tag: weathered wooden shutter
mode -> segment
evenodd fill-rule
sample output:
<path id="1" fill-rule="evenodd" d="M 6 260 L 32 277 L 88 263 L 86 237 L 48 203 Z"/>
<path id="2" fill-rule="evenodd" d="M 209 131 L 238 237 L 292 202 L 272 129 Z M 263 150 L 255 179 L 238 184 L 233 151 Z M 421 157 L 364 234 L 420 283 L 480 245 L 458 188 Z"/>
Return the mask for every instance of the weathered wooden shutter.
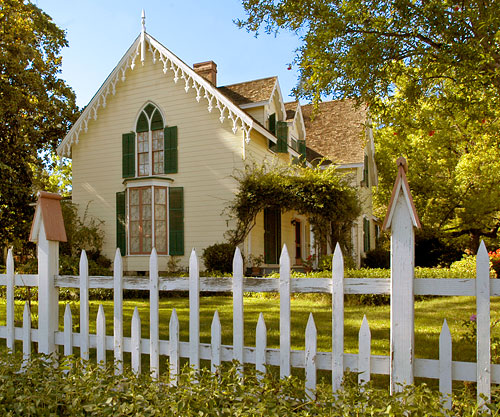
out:
<path id="1" fill-rule="evenodd" d="M 122 177 L 124 178 L 135 177 L 135 133 L 131 132 L 122 135 Z"/>
<path id="2" fill-rule="evenodd" d="M 169 255 L 184 255 L 184 218 L 183 195 L 183 187 L 169 187 Z"/>
<path id="3" fill-rule="evenodd" d="M 364 252 L 368 252 L 370 249 L 370 221 L 364 217 L 363 222 L 364 248 Z"/>
<path id="4" fill-rule="evenodd" d="M 280 153 L 288 153 L 288 146 L 287 142 L 288 136 L 288 127 L 287 122 L 282 121 L 278 121 L 277 124 L 277 147 L 276 151 Z"/>
<path id="5" fill-rule="evenodd" d="M 163 129 L 164 126 L 162 117 L 159 111 L 157 110 L 156 109 L 152 117 L 151 124 L 151 130 L 156 130 Z"/>
<path id="6" fill-rule="evenodd" d="M 171 127 L 166 127 L 164 130 L 164 173 L 178 173 L 178 153 L 177 126 L 173 126 Z"/>
<path id="7" fill-rule="evenodd" d="M 281 243 L 281 212 L 279 208 L 268 208 L 264 210 L 264 243 L 265 263 L 270 264 L 277 264 L 279 259 Z"/>
<path id="8" fill-rule="evenodd" d="M 298 151 L 301 155 L 301 159 L 305 164 L 306 160 L 306 145 L 305 140 L 298 140 Z"/>
<path id="9" fill-rule="evenodd" d="M 125 220 L 126 206 L 125 191 L 116 193 L 116 245 L 120 250 L 122 256 L 126 255 L 126 227 Z"/>

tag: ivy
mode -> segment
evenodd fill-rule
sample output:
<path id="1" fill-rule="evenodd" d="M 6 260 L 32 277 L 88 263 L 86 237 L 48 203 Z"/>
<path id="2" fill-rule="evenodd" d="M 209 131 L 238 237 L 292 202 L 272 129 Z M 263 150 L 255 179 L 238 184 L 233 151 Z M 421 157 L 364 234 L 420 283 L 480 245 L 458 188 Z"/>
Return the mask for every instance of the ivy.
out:
<path id="1" fill-rule="evenodd" d="M 294 165 L 285 166 L 276 164 L 254 165 L 248 165 L 234 176 L 239 185 L 234 199 L 227 208 L 228 215 L 237 222 L 235 228 L 227 232 L 227 237 L 230 243 L 234 245 L 241 244 L 254 226 L 257 214 L 267 208 L 279 208 L 283 212 L 293 210 L 308 217 L 318 244 L 329 242 L 332 248 L 337 241 L 347 250 L 349 241 L 348 234 L 353 222 L 359 215 L 361 211 L 360 205 L 356 190 L 348 184 L 348 177 L 342 174 L 332 166 L 311 168 Z"/>

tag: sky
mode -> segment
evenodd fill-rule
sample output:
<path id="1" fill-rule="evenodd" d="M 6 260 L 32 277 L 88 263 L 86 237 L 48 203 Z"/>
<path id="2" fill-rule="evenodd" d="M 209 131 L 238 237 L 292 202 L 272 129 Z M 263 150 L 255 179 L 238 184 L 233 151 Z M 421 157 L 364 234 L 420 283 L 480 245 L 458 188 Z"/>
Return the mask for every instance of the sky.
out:
<path id="1" fill-rule="evenodd" d="M 297 68 L 287 69 L 294 59 L 295 51 L 300 45 L 300 38 L 295 34 L 281 32 L 276 36 L 262 33 L 256 38 L 254 34 L 238 28 L 232 20 L 239 18 L 244 19 L 246 14 L 239 0 L 145 0 L 141 1 L 133 0 L 31 0 L 49 15 L 60 28 L 65 30 L 69 46 L 62 50 L 63 61 L 61 78 L 76 91 L 78 105 L 82 107 L 87 104 L 141 31 L 141 10 L 146 10 L 146 31 L 191 67 L 194 63 L 212 60 L 218 65 L 217 85 L 220 86 L 277 75 L 285 101 L 290 101 L 294 99 L 290 94 L 297 81 Z"/>

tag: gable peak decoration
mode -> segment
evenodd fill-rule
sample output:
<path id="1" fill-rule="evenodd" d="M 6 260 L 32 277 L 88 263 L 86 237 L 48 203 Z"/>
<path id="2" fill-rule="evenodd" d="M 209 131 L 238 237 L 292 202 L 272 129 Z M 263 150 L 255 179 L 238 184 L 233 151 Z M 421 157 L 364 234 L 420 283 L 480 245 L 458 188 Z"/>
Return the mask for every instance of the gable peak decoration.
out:
<path id="1" fill-rule="evenodd" d="M 91 119 L 97 120 L 99 108 L 106 108 L 106 101 L 109 94 L 116 95 L 116 86 L 119 81 L 125 82 L 127 70 L 134 70 L 138 56 L 144 64 L 146 57 L 146 51 L 150 52 L 152 62 L 160 67 L 166 76 L 172 76 L 174 82 L 184 81 L 184 89 L 187 94 L 191 88 L 196 91 L 196 101 L 200 102 L 203 98 L 208 102 L 207 110 L 210 114 L 214 109 L 220 113 L 219 119 L 222 124 L 226 119 L 232 124 L 232 131 L 234 135 L 241 129 L 245 143 L 250 143 L 250 131 L 254 129 L 270 140 L 275 141 L 274 136 L 263 127 L 253 121 L 252 117 L 240 108 L 208 81 L 150 35 L 145 31 L 145 14 L 141 17 L 142 25 L 141 32 L 100 88 L 68 133 L 57 149 L 58 155 L 66 157 L 70 156 L 71 145 L 78 143 L 80 133 L 88 131 L 88 124 Z"/>
<path id="2" fill-rule="evenodd" d="M 414 204 L 407 178 L 408 166 L 406 159 L 402 156 L 397 159 L 396 163 L 398 168 L 398 171 L 393 189 L 390 202 L 387 210 L 387 214 L 382 227 L 383 230 L 388 230 L 391 226 L 394 213 L 396 208 L 399 195 L 402 192 L 414 227 L 421 228 L 420 221 Z"/>
<path id="3" fill-rule="evenodd" d="M 39 235 L 43 224 L 46 240 L 53 241 L 66 242 L 67 240 L 60 201 L 62 198 L 59 194 L 39 191 L 34 217 L 30 233 L 29 240 L 35 243 L 39 241 Z"/>

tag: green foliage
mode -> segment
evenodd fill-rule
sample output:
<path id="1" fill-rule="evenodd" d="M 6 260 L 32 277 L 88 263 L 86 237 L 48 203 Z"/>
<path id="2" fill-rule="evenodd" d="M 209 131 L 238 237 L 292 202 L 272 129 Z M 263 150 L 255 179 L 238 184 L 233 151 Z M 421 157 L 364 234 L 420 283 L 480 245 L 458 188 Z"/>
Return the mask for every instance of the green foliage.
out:
<path id="1" fill-rule="evenodd" d="M 376 248 L 371 250 L 367 252 L 362 260 L 362 266 L 368 268 L 390 268 L 390 251 L 387 250 L 381 247 Z"/>
<path id="2" fill-rule="evenodd" d="M 500 84 L 500 3 L 496 1 L 477 1 L 458 2 L 435 0 L 421 0 L 401 2 L 380 0 L 323 1 L 319 0 L 243 0 L 247 19 L 237 21 L 238 25 L 255 33 L 261 28 L 269 34 L 283 29 L 295 32 L 303 41 L 294 60 L 299 69 L 300 77 L 295 93 L 300 97 L 317 101 L 326 96 L 336 98 L 355 98 L 360 103 L 367 104 L 376 126 L 376 152 L 379 180 L 377 203 L 380 217 L 384 216 L 395 176 L 397 158 L 402 154 L 409 163 L 409 180 L 423 227 L 444 233 L 462 248 L 477 249 L 481 236 L 497 240 L 500 223 Z"/>
<path id="3" fill-rule="evenodd" d="M 360 206 L 356 192 L 338 172 L 331 166 L 323 170 L 320 166 L 314 168 L 307 168 L 296 165 L 285 166 L 276 164 L 272 166 L 247 166 L 244 171 L 235 177 L 239 184 L 235 199 L 228 208 L 229 215 L 236 220 L 236 228 L 228 232 L 229 241 L 235 245 L 243 241 L 254 225 L 257 214 L 266 208 L 278 208 L 283 211 L 296 210 L 299 214 L 307 215 L 319 244 L 325 238 L 333 247 L 335 242 L 339 242 L 346 248 L 348 244 L 347 234 L 349 233 L 352 223 L 360 213 Z"/>
<path id="4" fill-rule="evenodd" d="M 233 268 L 232 266 L 235 249 L 234 245 L 230 243 L 219 243 L 206 247 L 203 252 L 202 257 L 205 267 L 207 271 L 217 271 L 223 273 L 231 273 Z"/>
<path id="5" fill-rule="evenodd" d="M 170 416 L 305 416 L 399 416 L 403 415 L 422 416 L 489 415 L 477 406 L 473 395 L 467 392 L 455 394 L 452 412 L 445 412 L 442 408 L 440 394 L 424 384 L 408 386 L 391 396 L 387 389 L 379 389 L 370 384 L 362 387 L 357 384 L 355 374 L 348 374 L 340 391 L 334 397 L 329 386 L 319 385 L 315 401 L 305 393 L 303 381 L 294 377 L 280 379 L 271 372 L 262 375 L 246 367 L 244 380 L 239 376 L 237 364 L 225 364 L 214 374 L 205 369 L 198 371 L 185 367 L 180 374 L 177 386 L 170 384 L 167 376 L 163 374 L 158 382 L 146 374 L 135 375 L 127 368 L 123 375 L 115 376 L 112 367 L 100 368 L 90 363 L 82 364 L 79 359 L 65 358 L 58 367 L 45 357 L 35 357 L 28 363 L 24 372 L 19 374 L 20 360 L 9 354 L 0 365 L 0 414 L 14 416 L 29 415 L 88 416 L 115 415 Z M 488 408 L 495 410 L 494 402 Z"/>
<path id="6" fill-rule="evenodd" d="M 30 1 L 0 0 L 0 51 L 2 56 L 0 74 L 0 147 L 2 149 L 0 165 L 0 247 L 13 245 L 23 247 L 29 232 L 34 209 L 29 204 L 34 201 L 37 185 L 34 180 L 36 171 L 41 170 L 46 156 L 53 151 L 78 115 L 74 93 L 59 76 L 61 68 L 61 49 L 67 45 L 64 32 L 55 25 L 50 17 Z"/>

